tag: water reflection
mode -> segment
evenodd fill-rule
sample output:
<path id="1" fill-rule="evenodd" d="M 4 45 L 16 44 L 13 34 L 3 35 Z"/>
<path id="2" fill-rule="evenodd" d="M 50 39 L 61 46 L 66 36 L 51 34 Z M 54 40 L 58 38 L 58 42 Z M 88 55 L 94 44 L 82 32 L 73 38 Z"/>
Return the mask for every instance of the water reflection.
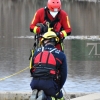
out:
<path id="1" fill-rule="evenodd" d="M 34 40 L 30 38 L 26 38 L 29 36 L 33 36 L 33 34 L 29 32 L 29 25 L 36 10 L 37 9 L 41 7 L 46 5 L 47 0 L 44 0 L 44 2 L 37 0 L 0 0 L 0 51 L 0 78 L 10 75 L 19 71 L 29 66 L 29 62 L 28 60 L 30 52 L 29 52 L 33 44 Z M 65 86 L 67 92 L 96 92 L 100 91 L 100 84 L 99 86 L 100 80 L 100 70 L 99 66 L 100 64 L 99 60 L 78 60 L 72 59 L 73 56 L 73 51 L 75 51 L 74 53 L 77 53 L 77 55 L 74 55 L 74 58 L 78 56 L 79 51 L 78 50 L 82 51 L 84 49 L 85 54 L 87 52 L 81 44 L 79 45 L 80 42 L 84 43 L 83 40 L 79 40 L 78 44 L 73 41 L 75 40 L 67 39 L 69 40 L 65 40 L 64 45 L 65 43 L 65 52 L 67 56 L 68 64 L 68 79 Z M 67 1 L 63 1 L 62 4 L 62 8 L 66 11 L 68 12 L 71 23 L 72 29 L 72 35 L 76 36 L 77 35 L 99 35 L 100 29 L 99 22 L 100 24 L 100 3 L 86 2 Z M 23 91 L 27 90 L 31 91 L 29 84 L 30 84 L 31 79 L 30 75 L 29 70 L 26 70 L 26 71 L 22 73 L 7 79 L 3 81 L 0 81 L 0 90 L 3 91 L 7 90 L 8 91 L 12 90 L 14 91 L 18 90 Z M 89 40 L 85 40 L 86 43 Z M 74 42 L 75 46 L 72 46 Z M 100 48 L 97 50 L 100 51 Z M 22 38 L 19 37 L 24 37 Z M 90 42 L 92 41 L 91 39 Z"/>

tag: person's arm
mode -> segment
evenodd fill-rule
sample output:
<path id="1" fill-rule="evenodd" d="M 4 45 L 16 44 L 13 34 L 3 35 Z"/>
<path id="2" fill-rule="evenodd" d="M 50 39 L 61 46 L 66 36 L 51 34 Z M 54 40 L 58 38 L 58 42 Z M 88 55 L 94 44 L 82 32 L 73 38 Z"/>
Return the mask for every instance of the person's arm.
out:
<path id="1" fill-rule="evenodd" d="M 62 24 L 63 30 L 61 32 L 63 36 L 64 37 L 69 36 L 71 33 L 71 27 L 68 15 L 65 11 L 62 10 L 61 15 L 63 16 L 62 20 Z"/>
<path id="2" fill-rule="evenodd" d="M 60 90 L 62 88 L 66 81 L 67 77 L 67 60 L 65 55 L 64 55 L 62 64 L 60 70 L 61 77 L 60 84 Z"/>
<path id="3" fill-rule="evenodd" d="M 34 16 L 30 25 L 30 32 L 36 33 L 35 34 L 40 32 L 40 28 L 35 25 L 38 23 L 40 23 L 40 17 L 41 9 L 37 10 Z"/>

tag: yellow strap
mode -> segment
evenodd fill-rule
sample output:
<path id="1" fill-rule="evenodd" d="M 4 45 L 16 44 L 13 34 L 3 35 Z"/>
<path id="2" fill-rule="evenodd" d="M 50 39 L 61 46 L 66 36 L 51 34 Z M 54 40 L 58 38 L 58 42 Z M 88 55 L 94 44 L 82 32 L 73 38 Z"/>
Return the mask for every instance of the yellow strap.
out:
<path id="1" fill-rule="evenodd" d="M 54 28 L 48 28 L 48 31 L 50 31 Z"/>
<path id="2" fill-rule="evenodd" d="M 64 51 L 64 46 L 62 42 L 61 45 L 62 51 Z"/>
<path id="3" fill-rule="evenodd" d="M 32 59 L 34 52 L 34 50 L 30 51 L 32 52 L 32 55 L 30 59 L 30 65 L 29 66 L 31 70 L 32 67 Z"/>
<path id="4" fill-rule="evenodd" d="M 46 22 L 46 24 L 48 27 L 48 31 L 50 31 L 54 28 L 50 28 L 50 23 L 48 22 Z"/>

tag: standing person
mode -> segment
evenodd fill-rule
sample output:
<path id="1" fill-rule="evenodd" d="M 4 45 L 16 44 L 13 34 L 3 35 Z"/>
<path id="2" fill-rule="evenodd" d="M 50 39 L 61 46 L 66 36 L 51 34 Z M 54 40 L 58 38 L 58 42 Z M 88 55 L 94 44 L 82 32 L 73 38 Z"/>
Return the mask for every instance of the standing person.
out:
<path id="1" fill-rule="evenodd" d="M 50 32 L 45 33 L 42 38 L 41 41 L 41 45 L 42 43 L 43 47 L 38 48 L 35 52 L 32 59 L 32 67 L 30 71 L 31 71 L 31 74 L 33 78 L 30 85 L 33 91 L 33 95 L 34 93 L 34 89 L 41 90 L 43 90 L 45 95 L 46 95 L 46 99 L 44 100 L 64 100 L 62 91 L 61 91 L 63 87 L 63 85 L 64 85 L 67 78 L 67 68 L 66 57 L 64 53 L 56 48 L 55 47 L 56 43 L 60 42 L 59 41 L 59 38 L 57 36 L 53 31 L 48 31 Z"/>
<path id="2" fill-rule="evenodd" d="M 48 0 L 47 5 L 47 7 L 38 9 L 36 12 L 30 25 L 30 31 L 36 34 L 41 34 L 47 32 L 48 28 L 47 30 L 47 24 L 45 23 L 49 23 L 49 27 L 53 30 L 52 31 L 56 32 L 56 33 L 59 37 L 61 40 L 56 46 L 58 49 L 63 51 L 63 40 L 65 37 L 70 35 L 71 33 L 71 28 L 68 15 L 65 11 L 61 9 L 61 1 L 59 0 Z"/>

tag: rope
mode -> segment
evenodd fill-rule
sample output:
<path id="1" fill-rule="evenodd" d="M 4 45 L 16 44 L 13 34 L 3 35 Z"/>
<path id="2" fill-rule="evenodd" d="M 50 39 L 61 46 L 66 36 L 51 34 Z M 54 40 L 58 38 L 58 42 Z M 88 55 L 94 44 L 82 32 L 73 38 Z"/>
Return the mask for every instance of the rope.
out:
<path id="1" fill-rule="evenodd" d="M 0 78 L 0 81 L 2 81 L 6 79 L 16 75 L 19 74 L 24 71 L 28 69 L 30 67 L 27 67 L 11 75 L 4 77 L 5 78 Z"/>
<path id="2" fill-rule="evenodd" d="M 70 98 L 67 94 L 63 86 L 63 90 L 65 93 L 65 97 L 69 99 L 67 100 L 70 100 Z"/>
<path id="3" fill-rule="evenodd" d="M 29 68 L 30 67 L 27 67 L 11 75 L 4 77 L 5 78 L 0 78 L 0 81 L 2 81 L 8 78 L 12 77 L 21 73 Z M 67 94 L 64 88 L 63 89 L 65 93 L 65 97 L 69 99 L 67 100 L 70 100 L 70 98 L 71 97 L 67 96 Z"/>

